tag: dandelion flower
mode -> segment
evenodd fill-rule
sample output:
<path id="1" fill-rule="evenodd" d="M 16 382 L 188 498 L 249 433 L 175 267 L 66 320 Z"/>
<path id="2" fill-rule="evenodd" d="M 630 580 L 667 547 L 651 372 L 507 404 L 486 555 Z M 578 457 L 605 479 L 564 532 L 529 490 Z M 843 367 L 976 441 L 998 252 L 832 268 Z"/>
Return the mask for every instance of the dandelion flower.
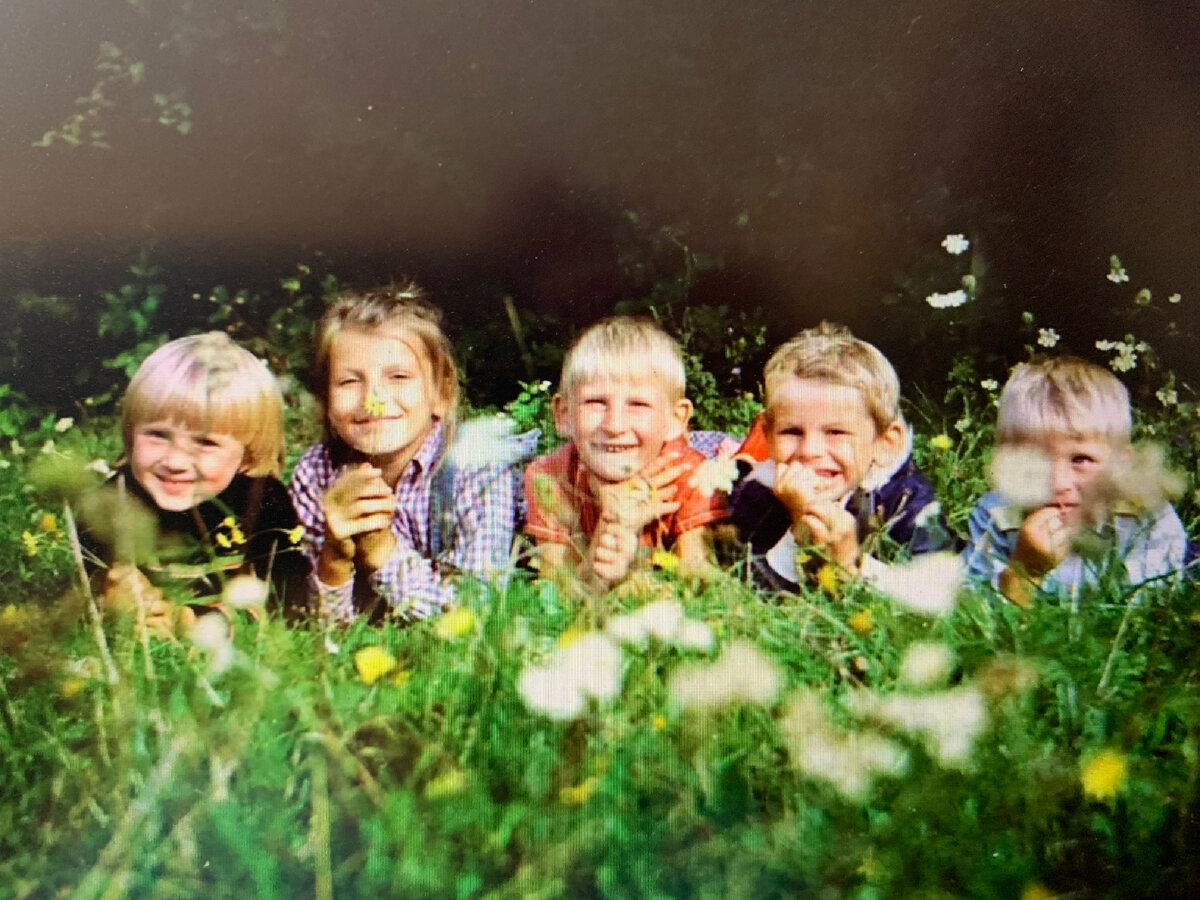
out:
<path id="1" fill-rule="evenodd" d="M 386 406 L 383 401 L 372 393 L 365 398 L 363 402 L 364 411 L 369 415 L 374 417 L 383 416 L 386 411 Z"/>
<path id="2" fill-rule="evenodd" d="M 570 720 L 583 712 L 588 696 L 601 701 L 614 699 L 620 691 L 621 669 L 621 652 L 609 637 L 601 633 L 591 632 L 578 637 L 569 644 L 558 648 L 553 652 L 545 665 L 526 667 L 518 678 L 517 687 L 528 708 L 557 720 Z"/>
<path id="3" fill-rule="evenodd" d="M 1052 465 L 1046 454 L 1033 447 L 1010 445 L 1003 445 L 995 449 L 989 469 L 989 479 L 994 488 L 1010 502 L 1025 509 L 1039 508 L 1049 502 L 1053 496 L 1051 483 Z"/>
<path id="4" fill-rule="evenodd" d="M 1114 453 L 1106 467 L 1093 485 L 1090 493 L 1087 514 L 1092 521 L 1102 521 L 1114 513 L 1132 513 L 1138 515 L 1157 509 L 1164 503 L 1178 498 L 1184 490 L 1185 478 L 1168 466 L 1164 450 L 1154 443 L 1141 443 L 1120 453 Z"/>
<path id="5" fill-rule="evenodd" d="M 864 608 L 850 616 L 847 620 L 848 627 L 857 634 L 861 635 L 865 635 L 870 632 L 873 622 L 873 615 L 870 608 Z"/>
<path id="6" fill-rule="evenodd" d="M 599 784 L 599 780 L 591 775 L 578 785 L 560 788 L 559 799 L 565 805 L 581 806 L 586 804 L 595 791 Z"/>
<path id="7" fill-rule="evenodd" d="M 217 611 L 200 616 L 192 625 L 189 634 L 192 643 L 207 655 L 210 673 L 217 674 L 227 669 L 232 662 L 234 653 L 229 621 Z"/>
<path id="8" fill-rule="evenodd" d="M 449 641 L 461 638 L 473 632 L 475 628 L 475 616 L 469 609 L 457 608 L 445 612 L 439 617 L 435 626 L 435 634 L 443 640 Z"/>
<path id="9" fill-rule="evenodd" d="M 865 691 L 851 696 L 847 703 L 857 715 L 882 721 L 907 731 L 920 738 L 928 753 L 943 766 L 961 768 L 967 763 L 975 739 L 988 723 L 982 692 L 972 686 L 962 686 L 935 693 L 918 696 L 895 694 L 883 697 Z"/>
<path id="10" fill-rule="evenodd" d="M 26 530 L 21 533 L 21 540 L 27 555 L 31 557 L 36 556 L 39 551 L 39 542 L 37 536 Z"/>
<path id="11" fill-rule="evenodd" d="M 50 534 L 55 534 L 58 530 L 58 521 L 55 514 L 47 512 L 42 515 L 38 521 L 38 526 L 41 531 Z"/>
<path id="12" fill-rule="evenodd" d="M 688 650 L 707 651 L 711 650 L 715 641 L 715 637 L 712 628 L 704 622 L 688 618 L 684 618 L 678 625 L 670 641 L 679 648 Z"/>
<path id="13" fill-rule="evenodd" d="M 835 564 L 829 563 L 823 563 L 816 572 L 816 581 L 819 588 L 829 594 L 834 594 L 838 589 L 840 581 L 838 568 Z"/>
<path id="14" fill-rule="evenodd" d="M 714 458 L 705 460 L 698 465 L 690 480 L 691 485 L 703 496 L 710 497 L 714 492 L 729 493 L 738 474 L 737 463 L 733 458 Z"/>
<path id="15" fill-rule="evenodd" d="M 943 452 L 950 450 L 953 446 L 953 439 L 944 433 L 933 436 L 930 440 L 930 447 L 935 450 Z"/>
<path id="16" fill-rule="evenodd" d="M 583 711 L 586 699 L 578 686 L 561 677 L 558 671 L 550 667 L 527 667 L 517 679 L 517 688 L 527 706 L 532 710 L 547 716 L 552 719 L 563 721 L 573 719 Z"/>
<path id="17" fill-rule="evenodd" d="M 714 663 L 679 667 L 671 679 L 668 688 L 674 700 L 685 708 L 715 708 L 739 701 L 768 705 L 773 702 L 780 684 L 780 676 L 776 663 L 749 641 L 739 640 L 732 643 Z"/>
<path id="18" fill-rule="evenodd" d="M 1115 750 L 1105 749 L 1092 756 L 1082 767 L 1080 778 L 1083 791 L 1086 797 L 1099 800 L 1109 800 L 1122 790 L 1127 774 L 1128 766 L 1126 758 Z"/>
<path id="19" fill-rule="evenodd" d="M 960 255 L 966 251 L 970 245 L 969 240 L 962 234 L 948 234 L 940 244 L 945 249 L 948 254 L 955 255 Z"/>
<path id="20" fill-rule="evenodd" d="M 457 769 L 452 769 L 431 779 L 424 788 L 424 795 L 426 799 L 434 800 L 450 797 L 462 793 L 466 786 L 466 778 L 463 772 Z"/>
<path id="21" fill-rule="evenodd" d="M 303 537 L 304 533 L 304 525 L 298 525 L 287 532 L 287 537 L 290 544 L 294 545 L 299 544 Z"/>
<path id="22" fill-rule="evenodd" d="M 74 424 L 74 419 L 71 417 L 64 417 L 57 420 L 54 426 L 55 433 L 64 433 L 72 428 Z"/>
<path id="23" fill-rule="evenodd" d="M 944 643 L 918 641 L 910 645 L 906 650 L 901 660 L 899 674 L 901 682 L 914 687 L 924 688 L 943 685 L 954 666 L 955 661 L 954 654 Z"/>
<path id="24" fill-rule="evenodd" d="M 963 290 L 960 289 L 955 291 L 947 293 L 932 293 L 926 297 L 926 301 L 929 306 L 935 309 L 955 308 L 964 305 L 968 300 L 968 294 Z"/>
<path id="25" fill-rule="evenodd" d="M 662 714 L 653 716 L 651 723 L 652 729 L 656 732 L 662 732 L 666 727 L 666 719 Z"/>
<path id="26" fill-rule="evenodd" d="M 673 572 L 678 569 L 679 561 L 679 557 L 670 551 L 663 549 L 655 549 L 651 556 L 651 561 L 652 565 L 665 571 L 669 572 Z"/>
<path id="27" fill-rule="evenodd" d="M 1054 348 L 1059 342 L 1062 336 L 1053 328 L 1039 328 L 1037 342 L 1039 346 L 1046 348 Z"/>
<path id="28" fill-rule="evenodd" d="M 228 605 L 236 609 L 260 608 L 264 606 L 268 595 L 269 588 L 266 582 L 250 574 L 236 576 L 228 581 L 224 586 L 223 599 Z"/>
<path id="29" fill-rule="evenodd" d="M 961 559 L 956 553 L 942 552 L 921 555 L 905 563 L 885 567 L 871 576 L 871 583 L 876 589 L 889 596 L 895 604 L 908 611 L 928 617 L 942 616 L 954 608 L 964 575 L 964 567 Z"/>
<path id="30" fill-rule="evenodd" d="M 369 646 L 356 652 L 354 659 L 355 665 L 361 680 L 368 685 L 372 685 L 381 678 L 394 670 L 398 664 L 396 658 L 384 648 L 377 646 Z"/>

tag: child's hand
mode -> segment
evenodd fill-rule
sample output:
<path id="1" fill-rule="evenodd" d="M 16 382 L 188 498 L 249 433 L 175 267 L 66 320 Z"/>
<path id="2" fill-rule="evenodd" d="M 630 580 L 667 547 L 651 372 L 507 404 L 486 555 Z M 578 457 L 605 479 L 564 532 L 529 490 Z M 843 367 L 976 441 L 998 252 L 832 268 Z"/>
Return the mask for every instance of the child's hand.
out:
<path id="1" fill-rule="evenodd" d="M 849 571 L 858 571 L 859 546 L 857 536 L 857 524 L 855 518 L 840 502 L 832 500 L 810 501 L 805 512 L 798 518 L 794 520 L 793 529 L 799 543 L 822 549 L 830 559 Z"/>
<path id="2" fill-rule="evenodd" d="M 1073 530 L 1064 522 L 1062 510 L 1055 506 L 1047 506 L 1036 510 L 1026 517 L 1020 529 L 1011 562 L 1023 568 L 1025 574 L 1037 581 L 1066 559 Z"/>
<path id="3" fill-rule="evenodd" d="M 777 498 L 783 503 L 794 523 L 798 522 L 817 499 L 819 480 L 817 475 L 808 467 L 798 462 L 777 463 L 775 481 L 772 490 Z"/>
<path id="4" fill-rule="evenodd" d="M 326 548 L 343 560 L 350 560 L 363 550 L 363 537 L 369 533 L 385 532 L 390 536 L 390 526 L 395 500 L 392 490 L 383 479 L 379 469 L 365 463 L 342 472 L 324 495 L 323 507 L 326 519 L 327 531 Z M 365 541 L 373 559 L 382 537 Z"/>
<path id="5" fill-rule="evenodd" d="M 677 493 L 677 486 L 673 483 L 687 471 L 686 465 L 680 463 L 677 454 L 656 459 L 641 473 L 618 483 L 601 485 L 597 491 L 597 500 L 602 520 L 607 517 L 638 535 L 648 525 L 663 516 L 671 514 L 680 508 L 680 503 L 674 499 Z"/>
<path id="6" fill-rule="evenodd" d="M 630 529 L 617 519 L 613 514 L 609 513 L 602 517 L 594 533 L 589 551 L 589 564 L 594 575 L 609 585 L 624 580 L 633 564 L 638 550 L 641 528 Z"/>
<path id="7" fill-rule="evenodd" d="M 176 620 L 176 605 L 165 598 L 161 590 L 151 584 L 144 574 L 135 566 L 127 564 L 115 564 L 107 571 L 100 599 L 103 609 L 109 614 L 143 616 L 148 633 L 166 640 L 174 636 Z"/>

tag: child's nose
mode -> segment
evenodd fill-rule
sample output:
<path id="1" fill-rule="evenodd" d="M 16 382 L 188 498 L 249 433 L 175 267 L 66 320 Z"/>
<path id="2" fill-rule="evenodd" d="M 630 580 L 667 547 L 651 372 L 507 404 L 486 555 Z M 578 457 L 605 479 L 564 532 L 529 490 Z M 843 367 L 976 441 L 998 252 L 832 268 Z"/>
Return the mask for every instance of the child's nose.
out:
<path id="1" fill-rule="evenodd" d="M 819 434 L 806 434 L 799 439 L 798 455 L 801 460 L 818 458 L 824 454 L 824 442 Z"/>
<path id="2" fill-rule="evenodd" d="M 190 469 L 192 465 L 192 458 L 190 453 L 179 441 L 172 441 L 168 446 L 163 458 L 163 464 L 169 469 L 178 471 L 182 471 Z"/>
<path id="3" fill-rule="evenodd" d="M 607 430 L 614 433 L 618 433 L 624 430 L 627 422 L 627 416 L 625 411 L 619 404 L 612 404 L 606 410 L 603 424 Z"/>
<path id="4" fill-rule="evenodd" d="M 1051 471 L 1051 490 L 1055 496 L 1069 493 L 1075 489 L 1076 485 L 1075 473 L 1068 462 L 1055 462 Z"/>

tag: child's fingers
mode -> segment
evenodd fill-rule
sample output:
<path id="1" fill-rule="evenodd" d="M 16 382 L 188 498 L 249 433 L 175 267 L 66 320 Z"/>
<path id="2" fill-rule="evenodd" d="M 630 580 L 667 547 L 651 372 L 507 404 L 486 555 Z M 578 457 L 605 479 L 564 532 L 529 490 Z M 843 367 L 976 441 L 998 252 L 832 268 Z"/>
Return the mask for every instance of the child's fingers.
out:
<path id="1" fill-rule="evenodd" d="M 653 472 L 649 470 L 655 466 L 648 467 L 641 475 L 651 489 L 660 491 L 666 489 L 687 472 L 688 468 L 686 464 L 678 464 Z"/>

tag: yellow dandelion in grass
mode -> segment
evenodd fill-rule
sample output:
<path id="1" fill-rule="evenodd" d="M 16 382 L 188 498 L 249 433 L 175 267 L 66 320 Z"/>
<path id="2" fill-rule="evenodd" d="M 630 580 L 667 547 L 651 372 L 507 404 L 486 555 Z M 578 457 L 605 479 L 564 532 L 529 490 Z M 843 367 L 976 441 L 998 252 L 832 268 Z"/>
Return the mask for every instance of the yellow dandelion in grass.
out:
<path id="1" fill-rule="evenodd" d="M 237 520 L 233 515 L 229 515 L 224 518 L 220 524 L 223 527 L 232 529 L 237 526 Z"/>
<path id="2" fill-rule="evenodd" d="M 594 793 L 599 783 L 596 777 L 592 776 L 587 778 L 578 785 L 561 788 L 559 792 L 559 801 L 566 805 L 583 806 Z"/>
<path id="3" fill-rule="evenodd" d="M 873 622 L 873 616 L 871 608 L 865 608 L 848 617 L 847 624 L 851 630 L 860 635 L 865 635 L 870 632 Z"/>
<path id="4" fill-rule="evenodd" d="M 652 729 L 656 732 L 660 732 L 665 730 L 667 722 L 665 717 L 662 714 L 654 716 L 651 723 Z"/>
<path id="5" fill-rule="evenodd" d="M 26 530 L 21 533 L 21 538 L 25 551 L 28 556 L 36 556 L 39 551 L 39 542 L 37 536 Z"/>
<path id="6" fill-rule="evenodd" d="M 41 531 L 50 534 L 58 533 L 58 521 L 56 515 L 48 512 L 39 517 L 38 526 Z"/>
<path id="7" fill-rule="evenodd" d="M 214 539 L 219 546 L 225 549 L 231 549 L 232 546 L 232 542 L 229 536 L 223 533 L 219 532 L 215 534 Z"/>
<path id="8" fill-rule="evenodd" d="M 389 681 L 395 687 L 404 687 L 409 683 L 412 674 L 411 670 L 405 669 L 400 669 L 393 674 Z"/>
<path id="9" fill-rule="evenodd" d="M 372 393 L 365 398 L 363 404 L 365 412 L 369 415 L 374 416 L 380 416 L 384 415 L 386 411 L 386 407 L 382 400 L 377 397 Z"/>
<path id="10" fill-rule="evenodd" d="M 676 571 L 679 565 L 679 557 L 673 552 L 661 549 L 656 549 L 651 556 L 652 565 L 665 571 L 670 572 Z"/>
<path id="11" fill-rule="evenodd" d="M 587 634 L 586 630 L 574 627 L 568 629 L 561 634 L 556 642 L 556 646 L 563 648 L 569 647 Z"/>
<path id="12" fill-rule="evenodd" d="M 953 441 L 951 437 L 945 433 L 941 433 L 932 437 L 929 442 L 932 449 L 943 452 L 950 450 L 953 446 Z"/>
<path id="13" fill-rule="evenodd" d="M 1052 900 L 1057 895 L 1041 883 L 1035 882 L 1031 882 L 1023 888 L 1020 896 L 1021 900 Z"/>
<path id="14" fill-rule="evenodd" d="M 840 573 L 838 568 L 835 564 L 829 563 L 825 563 L 818 570 L 816 574 L 816 580 L 819 587 L 826 592 L 832 594 L 837 592 L 840 582 Z"/>
<path id="15" fill-rule="evenodd" d="M 1128 767 L 1126 758 L 1115 750 L 1105 749 L 1092 756 L 1082 767 L 1080 778 L 1084 794 L 1092 799 L 1109 800 L 1122 790 L 1126 779 Z"/>
<path id="16" fill-rule="evenodd" d="M 428 799 L 440 799 L 449 797 L 459 794 L 466 788 L 466 777 L 462 771 L 454 769 L 437 776 L 427 783 L 424 790 L 424 796 Z"/>
<path id="17" fill-rule="evenodd" d="M 476 618 L 469 609 L 458 608 L 447 611 L 439 617 L 435 626 L 435 634 L 440 638 L 447 641 L 459 639 L 473 632 L 475 628 Z"/>
<path id="18" fill-rule="evenodd" d="M 298 525 L 287 532 L 287 537 L 290 543 L 293 545 L 299 544 L 304 534 L 304 525 Z"/>
<path id="19" fill-rule="evenodd" d="M 354 661 L 361 680 L 368 685 L 373 684 L 381 678 L 394 670 L 398 664 L 396 658 L 389 652 L 380 646 L 369 646 L 358 651 L 355 655 Z"/>

